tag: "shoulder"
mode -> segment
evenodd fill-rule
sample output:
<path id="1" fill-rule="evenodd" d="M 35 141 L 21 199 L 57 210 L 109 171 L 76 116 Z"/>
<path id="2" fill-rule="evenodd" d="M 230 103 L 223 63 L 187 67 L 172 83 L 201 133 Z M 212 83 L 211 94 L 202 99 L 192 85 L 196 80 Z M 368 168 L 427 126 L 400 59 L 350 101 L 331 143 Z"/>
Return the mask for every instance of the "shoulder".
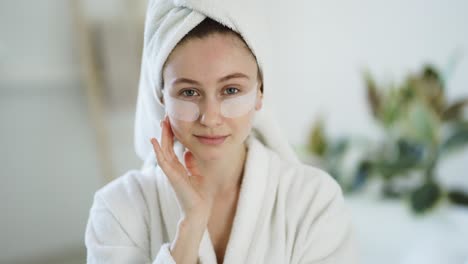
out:
<path id="1" fill-rule="evenodd" d="M 288 166 L 291 173 L 284 174 L 282 181 L 286 189 L 285 202 L 289 218 L 291 223 L 298 228 L 303 228 L 308 229 L 321 222 L 321 219 L 327 218 L 331 215 L 347 215 L 346 211 L 342 190 L 338 183 L 328 173 L 321 169 L 303 164 L 296 165 L 290 164 Z"/>
<path id="2" fill-rule="evenodd" d="M 124 226 L 131 226 L 147 224 L 149 220 L 150 209 L 155 207 L 157 195 L 156 194 L 156 177 L 154 167 L 152 169 L 140 170 L 131 170 L 110 182 L 95 192 L 91 213 L 98 211 L 103 211 L 112 216 L 113 218 Z"/>
<path id="3" fill-rule="evenodd" d="M 131 170 L 102 187 L 95 193 L 93 204 L 90 210 L 86 234 L 86 242 L 88 246 L 98 241 L 102 243 L 128 245 L 137 245 L 143 249 L 149 248 L 148 233 L 150 226 L 150 209 L 156 207 L 155 194 L 155 185 L 154 166 L 152 170 Z"/>
<path id="4" fill-rule="evenodd" d="M 301 259 L 308 263 L 314 263 L 318 261 L 323 261 L 323 263 L 358 263 L 354 237 L 354 229 L 350 212 L 345 202 L 341 187 L 338 184 L 329 174 L 322 170 L 305 165 L 303 165 L 298 174 L 298 180 L 291 184 L 290 195 L 287 204 L 290 228 L 295 231 L 293 241 L 295 241 L 295 247 L 300 254 L 296 255 Z"/>
<path id="5" fill-rule="evenodd" d="M 287 239 L 294 242 L 294 247 L 297 252 L 302 252 L 295 257 L 301 256 L 311 262 L 328 259 L 334 259 L 343 254 L 351 256 L 349 250 L 353 251 L 352 238 L 352 222 L 350 213 L 345 203 L 341 188 L 337 182 L 328 173 L 321 169 L 304 164 L 294 164 L 289 162 L 277 161 L 281 166 L 282 175 L 280 175 L 279 187 L 284 190 L 279 192 L 284 200 L 285 207 L 286 227 L 287 233 L 291 236 Z M 342 259 L 336 263 L 343 263 Z"/>
<path id="6" fill-rule="evenodd" d="M 313 200 L 317 203 L 342 195 L 341 188 L 334 178 L 325 171 L 319 168 L 315 167 L 299 162 L 295 162 L 287 160 L 281 157 L 277 153 L 260 143 L 262 146 L 256 148 L 261 148 L 264 155 L 268 157 L 269 163 L 269 173 L 271 177 L 277 177 L 279 186 L 278 187 L 283 189 L 290 195 L 289 200 L 294 201 L 299 198 L 301 201 L 308 200 Z"/>
<path id="7" fill-rule="evenodd" d="M 96 192 L 95 196 L 111 204 L 119 204 L 123 205 L 127 203 L 140 203 L 143 198 L 151 192 L 155 190 L 156 181 L 156 177 L 154 168 L 150 168 L 143 170 L 128 170 L 126 173 L 110 182 L 101 188 Z"/>
<path id="8" fill-rule="evenodd" d="M 293 164 L 289 163 L 285 166 L 292 172 L 285 175 L 284 181 L 289 183 L 290 195 L 290 201 L 295 201 L 299 199 L 302 201 L 309 203 L 313 203 L 314 207 L 320 207 L 325 206 L 333 200 L 336 199 L 342 199 L 342 192 L 341 188 L 334 178 L 325 171 L 319 168 L 303 164 Z"/>
<path id="9" fill-rule="evenodd" d="M 340 240 L 348 234 L 351 222 L 349 213 L 346 207 L 341 187 L 331 175 L 322 169 L 298 162 L 294 162 L 288 161 L 280 157 L 276 152 L 264 147 L 264 152 L 269 158 L 269 179 L 276 178 L 277 184 L 277 201 L 284 203 L 286 221 L 291 234 L 297 234 L 294 240 L 298 239 L 309 240 L 318 239 L 323 241 L 328 240 L 330 247 L 335 246 L 340 243 Z M 327 232 L 332 232 L 334 236 L 327 235 Z"/>

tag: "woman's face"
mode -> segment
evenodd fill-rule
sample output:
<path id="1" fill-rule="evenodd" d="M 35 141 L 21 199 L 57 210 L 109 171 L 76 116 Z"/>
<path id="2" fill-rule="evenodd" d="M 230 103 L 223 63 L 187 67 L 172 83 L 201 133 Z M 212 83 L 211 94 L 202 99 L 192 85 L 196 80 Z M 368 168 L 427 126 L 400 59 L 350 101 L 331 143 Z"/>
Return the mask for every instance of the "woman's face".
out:
<path id="1" fill-rule="evenodd" d="M 175 48 L 169 57 L 163 71 L 165 101 L 166 108 L 170 100 L 181 102 L 190 102 L 189 105 L 198 106 L 199 113 L 194 121 L 186 121 L 169 114 L 169 118 L 175 137 L 199 159 L 206 160 L 214 160 L 237 154 L 243 147 L 244 142 L 251 130 L 255 111 L 262 107 L 261 82 L 258 78 L 258 68 L 254 57 L 240 39 L 233 35 L 216 33 L 200 39 L 196 38 L 190 39 Z M 231 116 L 224 111 L 229 104 L 222 103 L 237 98 L 246 98 L 248 92 L 254 93 L 255 98 L 253 104 L 239 105 L 246 110 Z M 240 109 L 231 103 L 231 110 Z M 222 137 L 217 139 L 208 139 L 203 137 Z"/>

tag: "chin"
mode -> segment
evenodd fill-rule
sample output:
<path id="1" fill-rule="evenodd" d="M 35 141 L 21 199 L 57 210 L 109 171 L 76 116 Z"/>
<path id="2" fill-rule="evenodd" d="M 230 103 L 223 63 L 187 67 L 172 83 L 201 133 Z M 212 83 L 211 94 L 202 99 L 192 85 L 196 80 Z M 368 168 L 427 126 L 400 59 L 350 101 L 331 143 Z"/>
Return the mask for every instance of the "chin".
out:
<path id="1" fill-rule="evenodd" d="M 201 160 L 208 161 L 214 161 L 219 160 L 226 156 L 226 155 L 229 151 L 225 147 L 221 146 L 209 146 L 198 143 L 199 144 L 195 143 L 197 144 L 192 147 L 194 148 L 189 148 L 195 156 L 196 157 Z"/>
<path id="2" fill-rule="evenodd" d="M 223 156 L 222 154 L 210 153 L 203 153 L 199 154 L 199 159 L 208 162 L 213 161 L 217 161 L 220 160 Z"/>

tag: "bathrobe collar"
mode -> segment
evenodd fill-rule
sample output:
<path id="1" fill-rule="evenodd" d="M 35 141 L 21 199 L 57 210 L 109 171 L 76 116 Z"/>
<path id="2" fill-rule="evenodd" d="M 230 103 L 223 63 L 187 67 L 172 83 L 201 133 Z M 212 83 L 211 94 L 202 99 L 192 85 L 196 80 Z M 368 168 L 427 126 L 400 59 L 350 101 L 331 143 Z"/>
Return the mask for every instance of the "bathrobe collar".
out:
<path id="1" fill-rule="evenodd" d="M 268 149 L 257 139 L 250 135 L 247 139 L 248 149 L 242 182 L 236 211 L 232 227 L 224 258 L 224 264 L 245 263 L 249 252 L 250 244 L 254 237 L 255 226 L 261 211 L 261 207 L 267 184 L 269 161 Z M 167 178 L 159 167 L 157 169 L 157 188 L 162 210 L 163 218 L 166 227 L 168 239 L 172 242 L 175 237 L 178 222 L 181 216 L 181 211 L 178 205 L 175 194 Z M 207 228 L 200 243 L 199 254 L 200 263 L 206 264 L 217 263 L 215 251 Z"/>

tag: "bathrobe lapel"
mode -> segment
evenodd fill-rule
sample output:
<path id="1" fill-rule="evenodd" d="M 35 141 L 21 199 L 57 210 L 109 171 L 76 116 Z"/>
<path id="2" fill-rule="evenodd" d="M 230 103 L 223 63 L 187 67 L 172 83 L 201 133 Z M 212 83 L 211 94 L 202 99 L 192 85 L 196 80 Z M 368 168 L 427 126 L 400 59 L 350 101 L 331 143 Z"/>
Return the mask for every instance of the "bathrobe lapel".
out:
<path id="1" fill-rule="evenodd" d="M 269 163 L 269 156 L 264 147 L 255 137 L 251 137 L 248 142 L 249 144 L 249 149 L 244 170 L 244 176 L 242 182 L 237 208 L 224 260 L 224 264 L 228 264 L 247 263 L 247 258 L 251 248 L 251 243 L 255 240 L 254 237 L 261 211 L 262 204 L 264 200 L 267 183 Z"/>
<path id="2" fill-rule="evenodd" d="M 175 237 L 177 229 L 178 222 L 181 217 L 181 210 L 179 205 L 177 201 L 176 195 L 169 181 L 161 169 L 158 166 L 156 175 L 157 179 L 157 187 L 161 210 L 164 224 L 168 241 L 173 241 Z M 207 229 L 206 229 L 201 240 L 199 250 L 199 259 L 201 263 L 216 264 L 216 257 L 214 249 Z"/>
<path id="3" fill-rule="evenodd" d="M 254 137 L 248 137 L 248 150 L 240 192 L 236 211 L 230 236 L 224 258 L 224 264 L 229 264 L 246 263 L 255 234 L 256 225 L 260 216 L 262 204 L 264 200 L 267 183 L 269 163 L 269 156 L 267 151 L 263 145 Z M 158 192 L 161 203 L 163 217 L 167 232 L 168 237 L 171 242 L 174 239 L 177 228 L 177 224 L 181 215 L 175 194 L 169 182 L 163 172 L 158 168 L 157 176 L 158 178 Z M 199 254 L 199 259 L 201 264 L 213 264 L 217 263 L 214 248 L 207 228 L 200 243 Z"/>

